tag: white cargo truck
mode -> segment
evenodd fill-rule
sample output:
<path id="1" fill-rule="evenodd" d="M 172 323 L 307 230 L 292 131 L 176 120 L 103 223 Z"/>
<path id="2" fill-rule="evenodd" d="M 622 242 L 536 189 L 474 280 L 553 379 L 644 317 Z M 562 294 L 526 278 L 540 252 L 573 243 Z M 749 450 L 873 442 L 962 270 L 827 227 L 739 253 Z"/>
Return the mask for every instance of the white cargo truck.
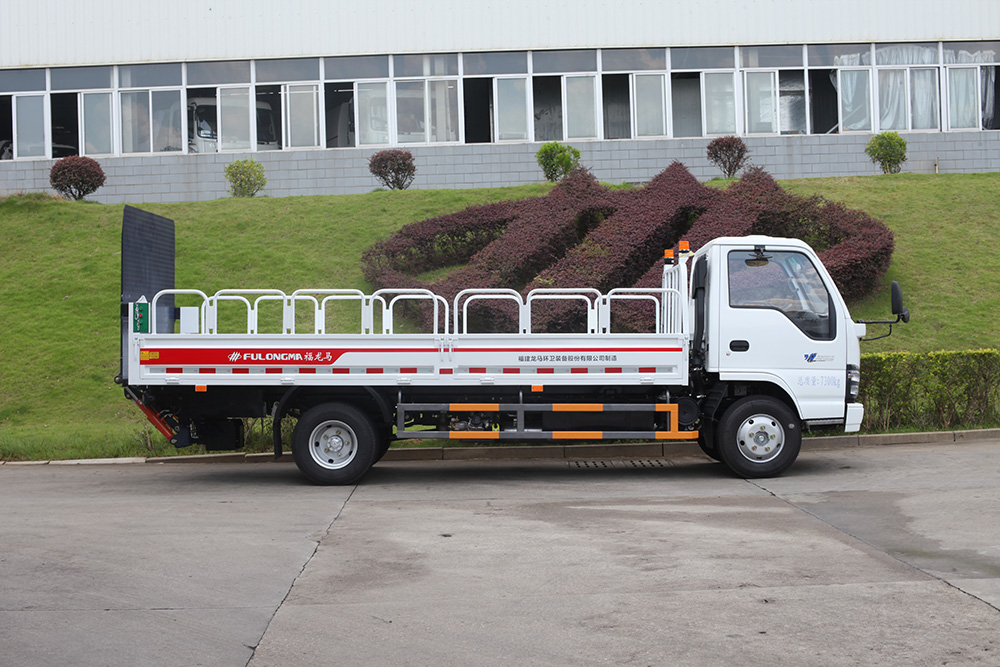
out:
<path id="1" fill-rule="evenodd" d="M 242 443 L 241 418 L 272 416 L 275 454 L 282 452 L 281 423 L 286 416 L 298 417 L 290 443 L 295 462 L 307 478 L 323 485 L 356 483 L 385 453 L 393 439 L 431 438 L 491 442 L 637 440 L 697 441 L 705 452 L 744 478 L 775 476 L 788 468 L 798 456 L 803 429 L 859 430 L 864 410 L 858 400 L 860 341 L 866 334 L 866 323 L 852 321 L 845 302 L 815 252 L 803 240 L 757 236 L 720 238 L 665 263 L 660 289 L 536 289 L 524 295 L 512 289 L 466 289 L 449 301 L 425 289 L 382 289 L 369 294 L 349 289 L 301 289 L 290 294 L 274 289 L 225 289 L 212 294 L 173 287 L 173 222 L 127 207 L 123 232 L 122 365 L 118 381 L 155 427 L 177 447 L 198 443 L 215 450 L 239 448 Z M 544 333 L 533 329 L 532 310 L 551 300 L 575 302 L 586 314 L 586 327 L 578 333 Z M 519 316 L 516 331 L 469 332 L 469 305 L 498 300 L 513 306 Z M 623 301 L 649 302 L 656 315 L 651 333 L 616 333 L 611 305 Z M 433 306 L 435 325 L 428 333 L 402 333 L 394 325 L 402 305 L 417 300 Z M 327 333 L 332 304 L 352 301 L 361 317 L 357 334 Z M 223 332 L 219 317 L 221 305 L 244 313 L 237 332 Z M 280 330 L 265 332 L 259 324 L 263 308 L 281 309 Z M 897 285 L 893 283 L 893 319 L 884 325 L 909 320 Z M 197 305 L 174 309 L 174 296 L 195 300 Z"/>

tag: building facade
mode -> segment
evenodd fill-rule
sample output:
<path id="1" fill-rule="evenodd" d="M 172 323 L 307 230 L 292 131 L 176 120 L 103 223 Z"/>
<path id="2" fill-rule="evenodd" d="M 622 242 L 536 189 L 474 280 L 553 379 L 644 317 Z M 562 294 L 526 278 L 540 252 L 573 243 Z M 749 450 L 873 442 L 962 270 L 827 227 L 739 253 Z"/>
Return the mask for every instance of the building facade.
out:
<path id="1" fill-rule="evenodd" d="M 197 200 L 226 196 L 223 165 L 249 154 L 266 166 L 269 196 L 363 192 L 378 185 L 367 171 L 368 156 L 390 146 L 412 151 L 418 170 L 414 187 L 483 187 L 541 181 L 534 155 L 540 143 L 555 140 L 573 144 L 599 179 L 614 182 L 644 182 L 677 159 L 703 179 L 719 174 L 705 159 L 705 145 L 715 136 L 740 134 L 750 147 L 752 160 L 780 178 L 875 173 L 862 148 L 872 134 L 893 129 L 909 142 L 907 172 L 1000 170 L 1000 114 L 996 113 L 1000 59 L 1000 4 L 992 0 L 961 0 L 946 7 L 926 0 L 828 3 L 780 0 L 712 3 L 559 1 L 522 2 L 384 1 L 368 9 L 338 1 L 294 0 L 276 7 L 256 0 L 212 2 L 181 0 L 168 9 L 113 0 L 58 0 L 29 6 L 13 1 L 0 6 L 0 24 L 14 27 L 0 46 L 0 194 L 48 189 L 48 169 L 60 156 L 82 154 L 100 160 L 109 180 L 93 198 L 105 202 Z"/>

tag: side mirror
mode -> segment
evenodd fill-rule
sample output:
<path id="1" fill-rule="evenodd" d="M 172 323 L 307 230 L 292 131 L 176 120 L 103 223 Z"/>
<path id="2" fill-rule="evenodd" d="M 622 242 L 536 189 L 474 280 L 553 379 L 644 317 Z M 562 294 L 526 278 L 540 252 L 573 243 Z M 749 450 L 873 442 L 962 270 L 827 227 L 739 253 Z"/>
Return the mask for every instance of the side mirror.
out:
<path id="1" fill-rule="evenodd" d="M 897 318 L 894 320 L 865 320 L 861 319 L 857 320 L 858 323 L 867 324 L 885 324 L 889 325 L 889 332 L 883 335 L 870 338 L 861 338 L 862 341 L 872 341 L 887 337 L 892 334 L 892 325 L 901 322 L 905 323 L 909 322 L 910 316 L 907 308 L 903 304 L 902 292 L 897 281 L 892 281 L 891 286 L 891 306 L 892 314 Z"/>
<path id="2" fill-rule="evenodd" d="M 910 316 L 907 308 L 903 304 L 903 299 L 901 289 L 897 281 L 892 281 L 891 286 L 891 311 L 893 315 L 897 315 L 899 320 L 906 324 L 909 320 Z"/>

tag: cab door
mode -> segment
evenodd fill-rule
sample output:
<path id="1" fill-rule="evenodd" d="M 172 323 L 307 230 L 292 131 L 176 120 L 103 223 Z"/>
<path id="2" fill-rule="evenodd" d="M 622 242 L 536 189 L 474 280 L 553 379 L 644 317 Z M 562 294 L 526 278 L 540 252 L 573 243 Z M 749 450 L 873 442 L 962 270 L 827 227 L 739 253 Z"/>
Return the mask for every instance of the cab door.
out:
<path id="1" fill-rule="evenodd" d="M 841 419 L 845 415 L 847 334 L 839 316 L 843 308 L 839 295 L 825 271 L 805 251 L 794 249 L 773 249 L 759 244 L 752 249 L 721 247 L 715 258 L 718 279 L 714 291 L 716 316 L 711 327 L 710 369 L 719 372 L 721 380 L 774 383 L 785 389 L 797 403 L 802 419 Z"/>

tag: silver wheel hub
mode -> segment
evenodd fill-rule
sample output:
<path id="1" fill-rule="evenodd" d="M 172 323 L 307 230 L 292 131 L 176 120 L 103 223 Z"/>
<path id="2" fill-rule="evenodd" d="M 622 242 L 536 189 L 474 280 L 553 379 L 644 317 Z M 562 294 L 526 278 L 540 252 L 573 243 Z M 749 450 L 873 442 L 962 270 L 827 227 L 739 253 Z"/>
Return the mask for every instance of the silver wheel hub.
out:
<path id="1" fill-rule="evenodd" d="M 737 442 L 740 453 L 748 460 L 754 463 L 767 463 L 779 455 L 785 443 L 785 434 L 781 423 L 771 415 L 757 414 L 747 418 L 740 426 L 737 431 Z"/>
<path id="2" fill-rule="evenodd" d="M 344 422 L 337 420 L 328 420 L 318 425 L 312 432 L 310 438 L 310 453 L 314 461 L 323 468 L 332 469 L 343 468 L 353 460 L 357 453 L 357 439 L 353 430 Z"/>

